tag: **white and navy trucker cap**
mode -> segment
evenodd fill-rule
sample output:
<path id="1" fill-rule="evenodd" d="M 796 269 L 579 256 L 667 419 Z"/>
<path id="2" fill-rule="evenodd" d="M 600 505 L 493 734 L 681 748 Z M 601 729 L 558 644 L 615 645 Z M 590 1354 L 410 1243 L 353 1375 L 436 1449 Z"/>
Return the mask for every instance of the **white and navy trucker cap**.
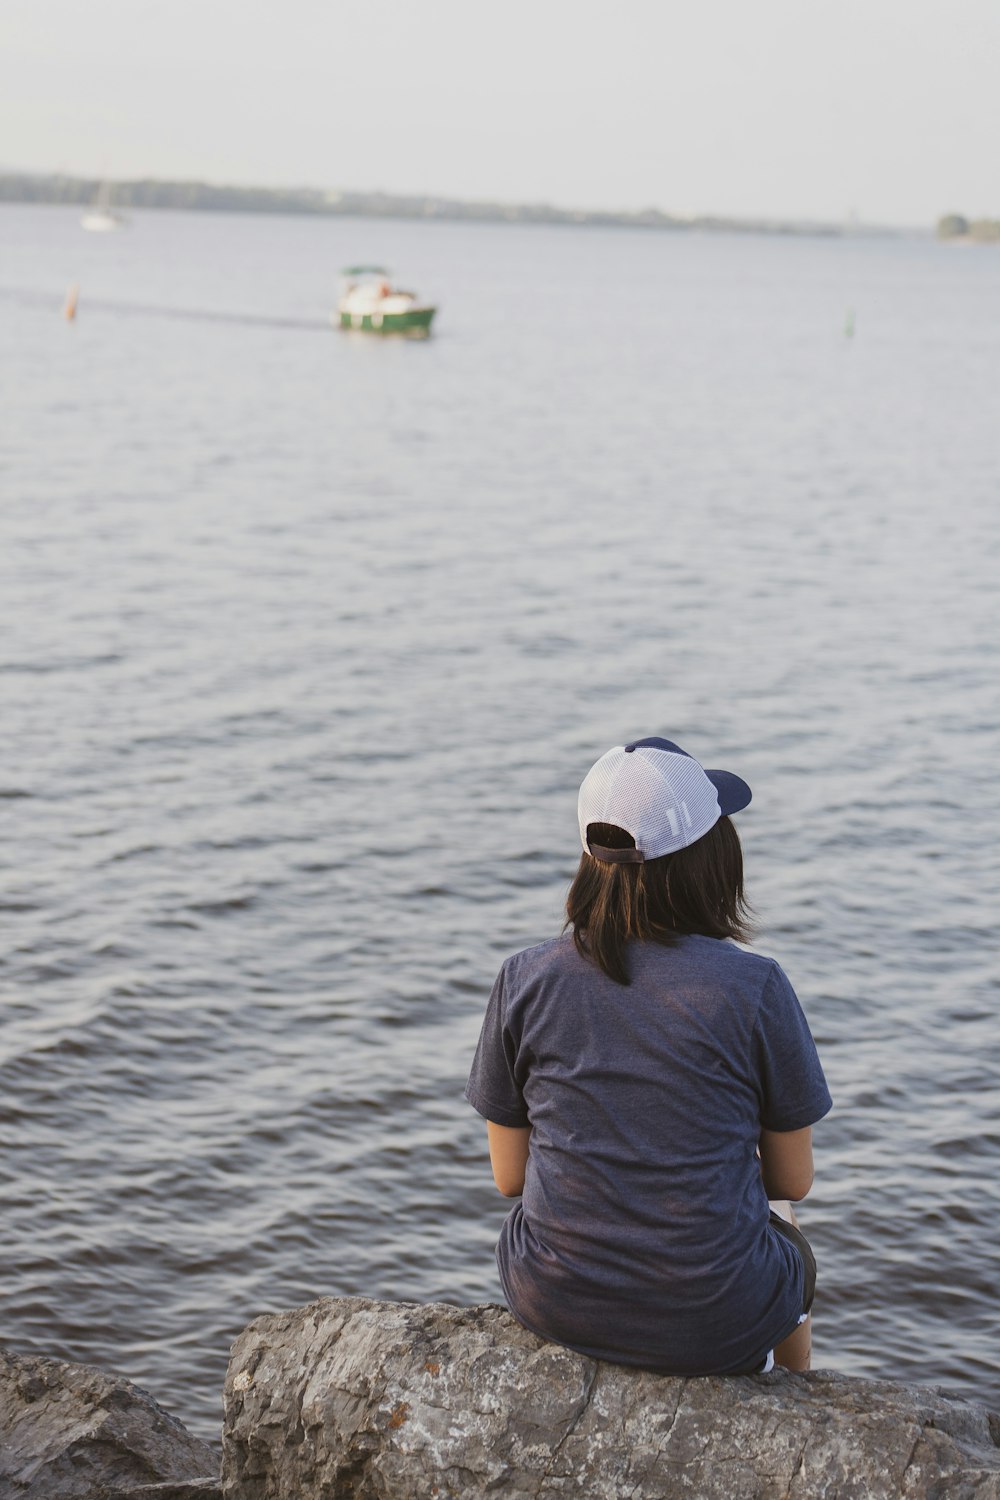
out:
<path id="1" fill-rule="evenodd" d="M 687 847 L 707 833 L 721 817 L 744 809 L 751 800 L 751 789 L 740 777 L 722 770 L 705 770 L 692 756 L 665 738 L 649 737 L 609 750 L 590 770 L 579 790 L 578 813 L 581 839 L 584 849 L 600 860 L 615 863 L 641 863 Z M 598 822 L 621 828 L 634 839 L 635 849 L 611 849 L 590 843 L 587 829 Z"/>

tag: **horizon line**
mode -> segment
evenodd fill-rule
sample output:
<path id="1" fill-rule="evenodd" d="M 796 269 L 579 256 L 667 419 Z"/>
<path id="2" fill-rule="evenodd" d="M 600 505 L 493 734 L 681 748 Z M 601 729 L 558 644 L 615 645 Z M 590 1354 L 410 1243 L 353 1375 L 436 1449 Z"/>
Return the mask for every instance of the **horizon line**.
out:
<path id="1" fill-rule="evenodd" d="M 272 199 L 298 197 L 300 205 L 287 204 L 286 212 L 361 215 L 364 202 L 383 205 L 383 214 L 397 207 L 402 217 L 434 218 L 461 217 L 503 221 L 631 225 L 635 227 L 710 227 L 807 232 L 849 236 L 854 233 L 906 234 L 931 232 L 934 226 L 926 223 L 889 224 L 866 220 L 850 212 L 839 220 L 788 214 L 736 214 L 708 211 L 685 213 L 648 206 L 638 209 L 582 208 L 547 201 L 457 197 L 442 193 L 349 188 L 321 188 L 305 184 L 278 186 L 259 183 L 231 183 L 205 177 L 117 176 L 0 166 L 0 177 L 41 184 L 61 182 L 95 190 L 101 187 L 183 189 L 230 195 L 264 195 Z M 139 203 L 124 206 L 144 208 L 185 207 L 192 211 L 210 211 L 210 205 Z M 0 191 L 0 200 L 13 201 Z M 242 211 L 254 211 L 247 203 Z M 224 205 L 214 205 L 221 211 L 227 211 Z"/>

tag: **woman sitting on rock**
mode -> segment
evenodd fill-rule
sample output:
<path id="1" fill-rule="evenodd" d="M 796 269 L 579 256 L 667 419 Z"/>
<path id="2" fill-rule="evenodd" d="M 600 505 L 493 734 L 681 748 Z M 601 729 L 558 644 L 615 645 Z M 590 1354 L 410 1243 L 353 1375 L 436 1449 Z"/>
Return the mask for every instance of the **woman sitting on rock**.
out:
<path id="1" fill-rule="evenodd" d="M 748 935 L 741 846 L 730 816 L 750 803 L 750 787 L 731 773 L 706 769 L 672 742 L 653 737 L 613 749 L 595 764 L 579 791 L 579 823 L 584 852 L 567 901 L 569 933 L 507 959 L 491 995 L 465 1097 L 487 1119 L 493 1176 L 502 1195 L 520 1198 L 504 1224 L 496 1253 L 509 1308 L 526 1328 L 589 1356 L 679 1375 L 733 1374 L 808 1367 L 815 1260 L 786 1200 L 805 1198 L 813 1181 L 811 1126 L 830 1109 L 830 1097 L 806 1019 L 779 964 L 734 945 Z"/>

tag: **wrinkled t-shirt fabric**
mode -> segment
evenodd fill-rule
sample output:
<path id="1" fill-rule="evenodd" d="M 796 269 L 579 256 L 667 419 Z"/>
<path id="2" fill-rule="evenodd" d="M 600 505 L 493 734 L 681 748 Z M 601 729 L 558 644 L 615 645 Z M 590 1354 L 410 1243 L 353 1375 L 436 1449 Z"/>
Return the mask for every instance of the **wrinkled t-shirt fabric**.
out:
<path id="1" fill-rule="evenodd" d="M 503 1225 L 496 1255 L 508 1307 L 528 1329 L 590 1356 L 680 1375 L 749 1372 L 797 1325 L 803 1306 L 803 1265 L 793 1246 L 772 1229 L 756 1151 L 761 1130 L 792 1131 L 813 1124 L 830 1109 L 831 1100 L 807 1021 L 780 965 L 727 941 L 688 935 L 672 947 L 634 942 L 628 949 L 630 985 L 621 987 L 579 954 L 568 934 L 508 958 L 494 984 L 466 1091 L 466 1099 L 488 1120 L 509 1127 L 533 1126 L 523 1193 Z"/>

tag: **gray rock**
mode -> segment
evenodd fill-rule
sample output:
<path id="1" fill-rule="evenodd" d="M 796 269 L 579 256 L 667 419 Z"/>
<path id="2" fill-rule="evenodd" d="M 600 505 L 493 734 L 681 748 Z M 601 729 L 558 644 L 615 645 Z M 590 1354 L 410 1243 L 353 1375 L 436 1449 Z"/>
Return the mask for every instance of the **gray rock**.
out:
<path id="1" fill-rule="evenodd" d="M 253 1322 L 234 1345 L 225 1388 L 222 1489 L 225 1500 L 476 1500 L 492 1494 L 511 1500 L 548 1500 L 569 1495 L 628 1500 L 894 1500 L 1000 1500 L 1000 1421 L 980 1406 L 916 1386 L 856 1379 L 831 1373 L 688 1379 L 658 1376 L 584 1358 L 528 1333 L 501 1307 L 421 1306 L 332 1298 Z"/>
<path id="2" fill-rule="evenodd" d="M 173 1481 L 110 1489 L 100 1488 L 93 1500 L 221 1500 L 221 1490 L 218 1478 L 206 1478 L 187 1481 Z"/>
<path id="3" fill-rule="evenodd" d="M 140 1500 L 211 1500 L 218 1495 L 218 1454 L 193 1436 L 148 1394 L 121 1377 L 110 1375 L 94 1367 L 0 1351 L 0 1500 Z"/>
<path id="4" fill-rule="evenodd" d="M 201 1479 L 130 1486 L 125 1489 L 101 1489 L 94 1500 L 221 1500 L 221 1489 L 218 1479 Z"/>

